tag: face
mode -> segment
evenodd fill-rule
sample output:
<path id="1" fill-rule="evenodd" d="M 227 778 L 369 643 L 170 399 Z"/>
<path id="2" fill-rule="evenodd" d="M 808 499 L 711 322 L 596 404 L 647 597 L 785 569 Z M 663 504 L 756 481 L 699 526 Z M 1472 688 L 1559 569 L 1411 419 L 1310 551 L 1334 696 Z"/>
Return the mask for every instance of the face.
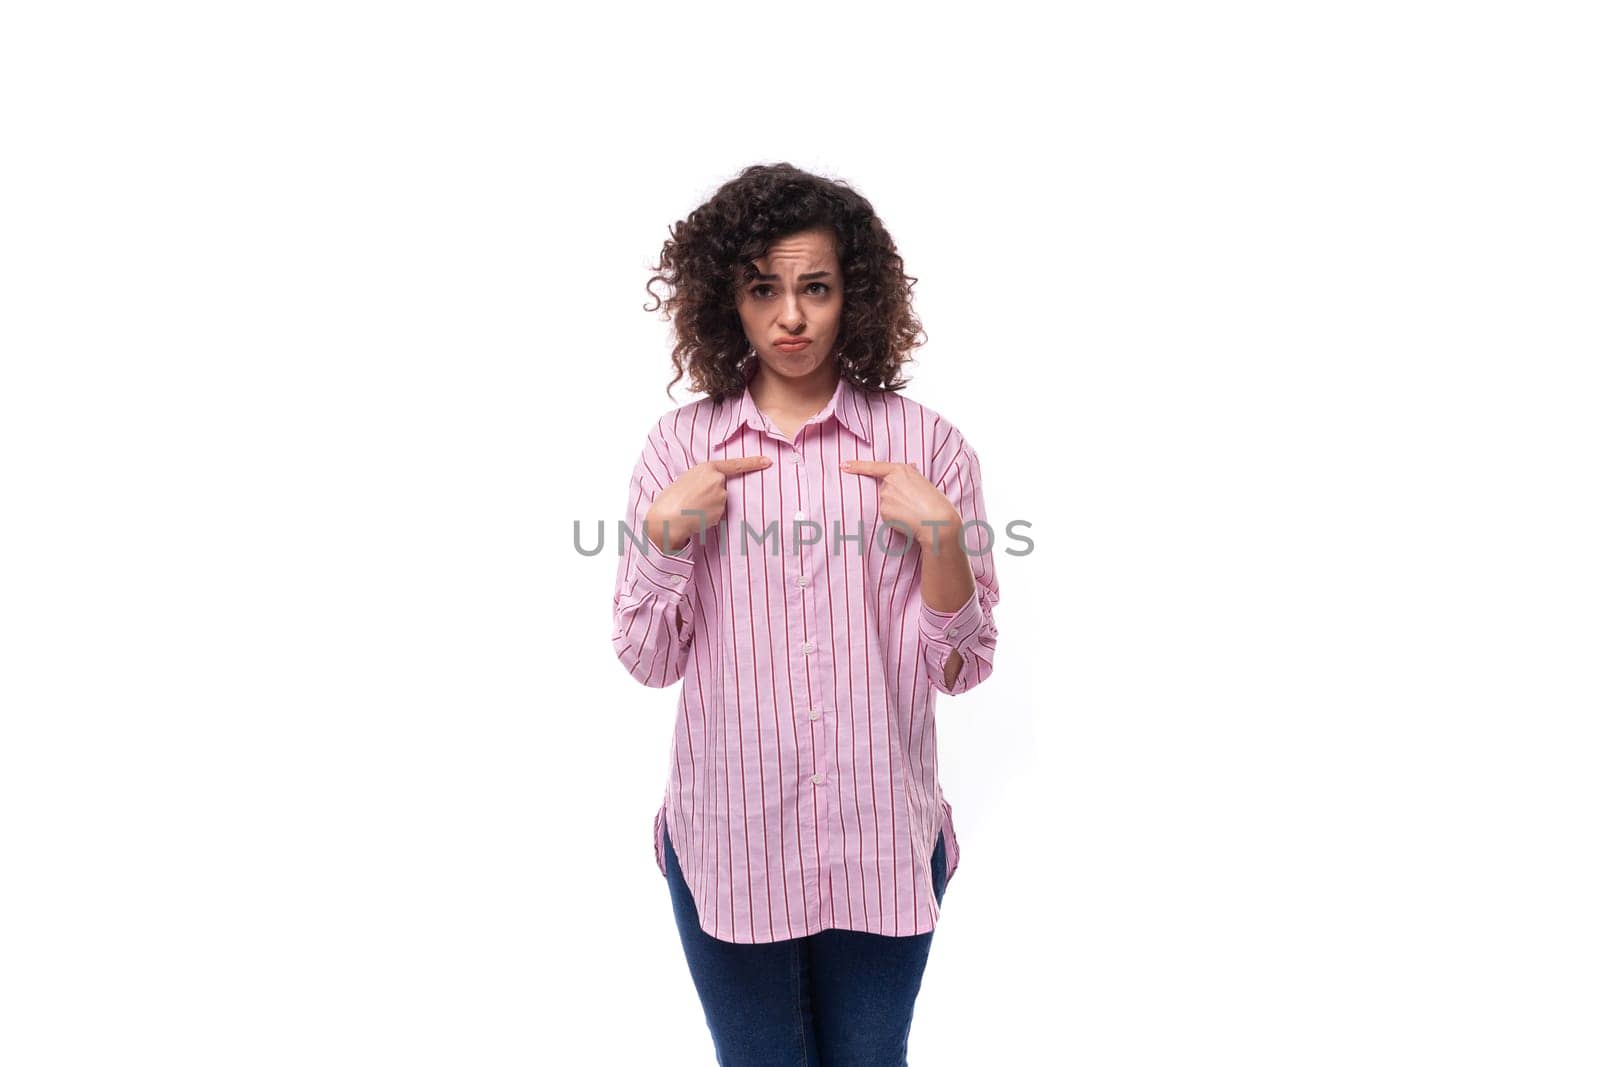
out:
<path id="1" fill-rule="evenodd" d="M 835 239 L 831 229 L 823 228 L 796 234 L 774 241 L 766 255 L 754 261 L 759 277 L 742 284 L 737 296 L 738 311 L 747 337 L 761 363 L 761 372 L 789 379 L 804 379 L 831 363 L 843 314 L 843 280 L 835 249 Z M 793 346 L 780 343 L 790 340 L 810 342 Z"/>

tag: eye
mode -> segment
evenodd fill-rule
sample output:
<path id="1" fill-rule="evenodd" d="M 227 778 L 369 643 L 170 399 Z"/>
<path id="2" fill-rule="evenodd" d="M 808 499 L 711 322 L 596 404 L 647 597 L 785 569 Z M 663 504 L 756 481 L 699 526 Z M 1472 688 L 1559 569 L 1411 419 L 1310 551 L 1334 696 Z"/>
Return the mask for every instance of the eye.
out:
<path id="1" fill-rule="evenodd" d="M 760 283 L 751 287 L 749 291 L 752 296 L 765 298 L 773 287 L 767 283 Z M 821 292 L 815 295 L 824 296 L 831 292 L 831 286 L 818 280 L 807 284 L 807 291 L 820 288 Z"/>

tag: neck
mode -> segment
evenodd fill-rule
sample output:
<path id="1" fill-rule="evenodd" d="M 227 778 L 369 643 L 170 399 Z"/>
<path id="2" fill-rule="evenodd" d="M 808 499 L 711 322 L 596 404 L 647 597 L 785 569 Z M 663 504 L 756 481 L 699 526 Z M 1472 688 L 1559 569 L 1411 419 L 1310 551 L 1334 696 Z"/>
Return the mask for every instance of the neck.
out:
<path id="1" fill-rule="evenodd" d="M 837 364 L 830 360 L 819 365 L 815 371 L 803 378 L 794 379 L 768 373 L 764 365 L 759 365 L 748 384 L 752 399 L 760 410 L 814 414 L 824 407 L 837 389 L 839 374 Z"/>

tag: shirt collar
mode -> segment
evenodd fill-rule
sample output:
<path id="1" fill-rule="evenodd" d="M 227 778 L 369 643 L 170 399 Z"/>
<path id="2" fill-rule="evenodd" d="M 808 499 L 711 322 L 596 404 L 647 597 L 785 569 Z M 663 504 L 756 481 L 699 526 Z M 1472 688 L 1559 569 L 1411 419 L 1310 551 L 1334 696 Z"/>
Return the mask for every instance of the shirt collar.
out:
<path id="1" fill-rule="evenodd" d="M 818 422 L 824 422 L 831 416 L 853 434 L 868 445 L 872 444 L 871 421 L 866 415 L 866 399 L 862 391 L 841 374 L 834 393 L 824 408 L 813 419 Z M 723 444 L 742 426 L 764 431 L 767 425 L 766 419 L 754 402 L 747 382 L 740 396 L 726 400 L 720 407 L 718 423 L 712 433 L 713 444 Z"/>

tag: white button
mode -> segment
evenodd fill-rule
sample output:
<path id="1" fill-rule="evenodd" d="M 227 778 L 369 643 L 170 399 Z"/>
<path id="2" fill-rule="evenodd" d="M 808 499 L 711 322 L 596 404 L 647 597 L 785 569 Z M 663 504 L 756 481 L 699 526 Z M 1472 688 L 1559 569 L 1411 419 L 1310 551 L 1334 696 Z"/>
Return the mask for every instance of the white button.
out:
<path id="1" fill-rule="evenodd" d="M 792 462 L 799 463 L 803 461 L 803 454 L 798 451 L 790 452 L 790 458 Z"/>
<path id="2" fill-rule="evenodd" d="M 946 630 L 946 636 L 954 638 L 958 636 L 959 628 L 955 627 L 952 627 Z"/>
<path id="3" fill-rule="evenodd" d="M 820 784 L 822 781 L 822 776 L 819 774 L 812 774 L 810 779 L 813 784 Z"/>
<path id="4" fill-rule="evenodd" d="M 815 720 L 820 717 L 821 711 L 819 708 L 812 708 L 809 713 L 809 719 Z"/>
<path id="5" fill-rule="evenodd" d="M 671 577 L 671 582 L 675 585 L 683 586 L 687 579 L 683 576 L 676 575 Z"/>
<path id="6" fill-rule="evenodd" d="M 810 580 L 808 576 L 803 575 L 797 578 L 797 584 L 802 587 L 806 587 L 810 584 Z"/>
<path id="7" fill-rule="evenodd" d="M 806 512 L 803 510 L 797 510 L 794 514 L 794 520 L 798 522 L 803 521 L 807 518 Z"/>
<path id="8" fill-rule="evenodd" d="M 807 654 L 812 653 L 815 649 L 815 645 L 811 642 L 808 641 L 801 644 L 800 648 L 803 653 Z"/>

